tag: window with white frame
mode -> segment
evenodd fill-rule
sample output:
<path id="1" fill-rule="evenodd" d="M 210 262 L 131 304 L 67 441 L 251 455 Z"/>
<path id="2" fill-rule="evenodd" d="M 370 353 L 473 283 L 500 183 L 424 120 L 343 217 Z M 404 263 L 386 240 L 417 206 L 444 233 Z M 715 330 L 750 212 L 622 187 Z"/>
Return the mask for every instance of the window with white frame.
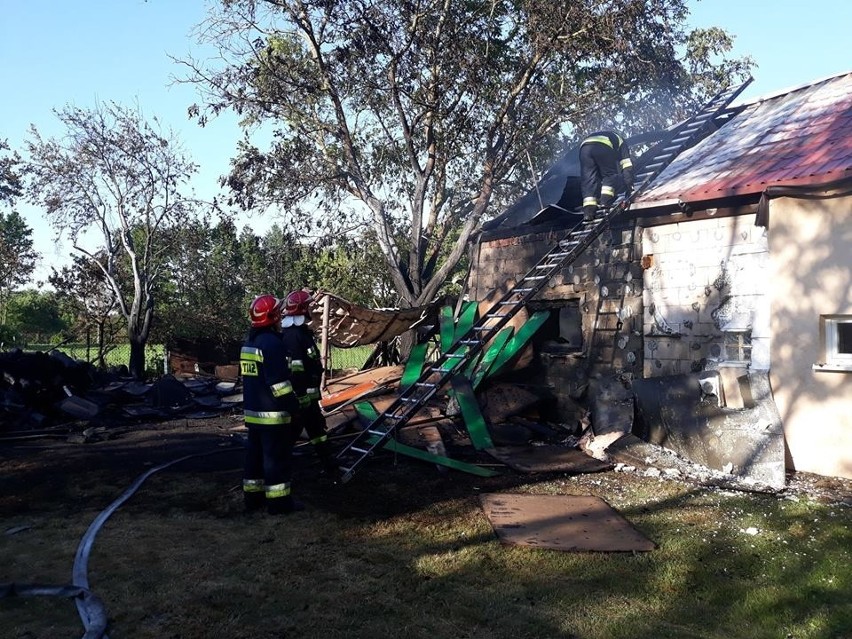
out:
<path id="1" fill-rule="evenodd" d="M 823 354 L 822 361 L 814 369 L 829 370 L 852 371 L 852 315 L 821 315 L 820 320 L 820 331 Z"/>

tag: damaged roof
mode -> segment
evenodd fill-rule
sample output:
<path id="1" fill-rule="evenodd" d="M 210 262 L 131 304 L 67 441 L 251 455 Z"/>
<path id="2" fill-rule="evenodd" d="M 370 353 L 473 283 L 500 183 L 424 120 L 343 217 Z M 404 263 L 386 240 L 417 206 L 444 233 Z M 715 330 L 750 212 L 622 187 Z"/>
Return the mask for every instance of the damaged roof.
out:
<path id="1" fill-rule="evenodd" d="M 331 344 L 341 349 L 387 341 L 406 332 L 429 324 L 436 325 L 439 309 L 447 300 L 439 300 L 429 305 L 406 309 L 371 309 L 359 306 L 333 294 L 318 290 L 313 297 L 310 327 L 319 335 L 322 329 L 323 305 L 327 299 L 329 303 L 329 316 L 328 337 Z"/>
<path id="2" fill-rule="evenodd" d="M 569 212 L 579 214 L 582 201 L 580 182 L 581 169 L 579 155 L 579 142 L 574 146 L 567 149 L 545 172 L 535 187 L 526 193 L 500 214 L 482 224 L 482 238 L 487 240 L 514 233 L 516 229 L 531 225 L 538 231 L 544 230 L 551 222 L 558 226 L 564 226 L 567 219 L 572 226 L 576 221 Z M 626 142 L 631 145 L 655 143 L 666 137 L 668 131 L 651 131 L 629 137 Z"/>
<path id="3" fill-rule="evenodd" d="M 852 72 L 833 77 L 774 96 L 757 100 L 744 106 L 741 111 L 719 130 L 675 159 L 656 179 L 649 189 L 634 202 L 633 208 L 646 208 L 673 201 L 694 202 L 762 193 L 769 186 L 799 186 L 829 183 L 852 177 Z"/>

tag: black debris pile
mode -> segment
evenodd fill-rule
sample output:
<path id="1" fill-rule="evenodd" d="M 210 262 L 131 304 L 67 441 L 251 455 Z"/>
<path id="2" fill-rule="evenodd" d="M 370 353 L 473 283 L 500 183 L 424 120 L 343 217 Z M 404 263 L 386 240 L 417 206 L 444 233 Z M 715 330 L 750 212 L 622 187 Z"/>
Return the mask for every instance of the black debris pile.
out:
<path id="1" fill-rule="evenodd" d="M 241 397 L 235 381 L 222 381 L 212 377 L 181 379 L 169 374 L 149 382 L 137 381 L 117 371 L 100 372 L 90 364 L 71 358 L 60 352 L 27 352 L 14 350 L 0 353 L 0 438 L 33 437 L 37 431 L 54 432 L 58 429 L 68 433 L 130 425 L 145 421 L 157 421 L 184 417 L 188 419 L 216 416 L 241 408 Z"/>

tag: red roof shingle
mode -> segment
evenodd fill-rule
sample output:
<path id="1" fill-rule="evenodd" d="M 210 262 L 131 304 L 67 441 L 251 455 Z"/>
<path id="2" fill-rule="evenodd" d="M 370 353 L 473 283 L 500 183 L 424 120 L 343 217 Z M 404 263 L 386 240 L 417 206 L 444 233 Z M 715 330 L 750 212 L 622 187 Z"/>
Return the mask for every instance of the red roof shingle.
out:
<path id="1" fill-rule="evenodd" d="M 656 179 L 649 189 L 636 202 L 650 207 L 654 202 L 678 199 L 686 203 L 732 196 L 760 193 L 772 185 L 800 185 L 824 183 L 852 176 L 852 73 L 847 73 L 774 97 L 760 100 L 748 105 L 719 130 L 674 160 Z"/>

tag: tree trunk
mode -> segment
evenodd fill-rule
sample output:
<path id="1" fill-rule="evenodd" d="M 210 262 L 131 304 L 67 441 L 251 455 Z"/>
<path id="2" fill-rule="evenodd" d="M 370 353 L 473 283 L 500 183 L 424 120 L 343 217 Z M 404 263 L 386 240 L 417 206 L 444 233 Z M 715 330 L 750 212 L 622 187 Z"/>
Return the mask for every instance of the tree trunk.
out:
<path id="1" fill-rule="evenodd" d="M 105 342 L 105 333 L 104 322 L 97 322 L 97 345 L 98 355 L 97 353 L 98 368 L 105 371 L 107 367 L 106 363 Z"/>
<path id="2" fill-rule="evenodd" d="M 130 350 L 129 373 L 135 379 L 140 380 L 144 379 L 145 373 L 145 340 L 141 339 L 137 336 L 130 339 Z"/>
<path id="3" fill-rule="evenodd" d="M 416 331 L 411 330 L 399 335 L 398 340 L 398 346 L 400 361 L 404 363 L 408 361 L 412 349 L 416 342 Z"/>

